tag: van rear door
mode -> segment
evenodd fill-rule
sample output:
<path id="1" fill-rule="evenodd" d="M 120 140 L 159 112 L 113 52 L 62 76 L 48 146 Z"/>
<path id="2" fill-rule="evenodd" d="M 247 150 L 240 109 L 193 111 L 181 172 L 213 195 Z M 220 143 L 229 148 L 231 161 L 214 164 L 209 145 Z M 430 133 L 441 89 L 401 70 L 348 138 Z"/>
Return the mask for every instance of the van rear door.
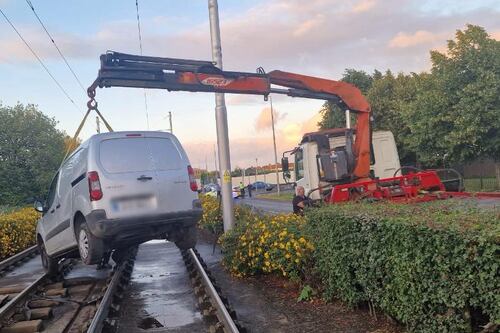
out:
<path id="1" fill-rule="evenodd" d="M 192 209 L 192 201 L 196 198 L 196 194 L 190 188 L 189 177 L 187 168 L 189 163 L 185 153 L 177 139 L 171 134 L 147 133 L 147 138 L 150 146 L 155 167 L 155 174 L 158 180 L 159 188 L 159 210 L 164 213 L 188 210 Z"/>
<path id="2" fill-rule="evenodd" d="M 104 197 L 95 203 L 95 208 L 105 209 L 109 218 L 113 218 L 136 215 L 156 214 L 159 210 L 159 181 L 156 173 L 153 159 L 151 138 L 146 138 L 143 134 L 133 133 L 101 140 L 97 154 L 99 163 L 99 178 Z"/>

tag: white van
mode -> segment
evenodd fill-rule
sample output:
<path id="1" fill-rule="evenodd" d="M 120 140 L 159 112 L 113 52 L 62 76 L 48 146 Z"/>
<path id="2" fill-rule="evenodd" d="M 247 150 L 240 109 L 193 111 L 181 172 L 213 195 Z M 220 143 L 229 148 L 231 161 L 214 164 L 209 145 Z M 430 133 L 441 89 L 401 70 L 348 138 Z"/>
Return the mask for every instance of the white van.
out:
<path id="1" fill-rule="evenodd" d="M 59 259 L 78 253 L 85 264 L 94 264 L 100 262 L 104 255 L 114 249 L 116 252 L 155 238 L 166 238 L 175 242 L 179 248 L 186 249 L 194 246 L 196 242 L 196 224 L 202 214 L 201 205 L 197 193 L 197 185 L 187 156 L 180 143 L 174 135 L 164 132 L 138 131 L 140 132 L 114 132 L 95 135 L 83 143 L 66 159 L 53 179 L 45 203 L 35 202 L 35 208 L 44 214 L 37 224 L 37 240 L 45 269 L 50 272 L 55 272 Z"/>

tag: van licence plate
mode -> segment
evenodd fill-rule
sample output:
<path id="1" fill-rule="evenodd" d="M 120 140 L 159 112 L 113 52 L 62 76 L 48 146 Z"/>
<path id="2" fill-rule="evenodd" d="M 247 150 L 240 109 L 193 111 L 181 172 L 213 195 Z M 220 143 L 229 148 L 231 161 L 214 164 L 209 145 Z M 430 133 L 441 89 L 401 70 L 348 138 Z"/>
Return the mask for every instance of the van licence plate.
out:
<path id="1" fill-rule="evenodd" d="M 156 198 L 152 196 L 146 197 L 140 197 L 114 200 L 112 206 L 113 210 L 117 212 L 122 212 L 141 211 L 155 209 L 157 205 Z"/>

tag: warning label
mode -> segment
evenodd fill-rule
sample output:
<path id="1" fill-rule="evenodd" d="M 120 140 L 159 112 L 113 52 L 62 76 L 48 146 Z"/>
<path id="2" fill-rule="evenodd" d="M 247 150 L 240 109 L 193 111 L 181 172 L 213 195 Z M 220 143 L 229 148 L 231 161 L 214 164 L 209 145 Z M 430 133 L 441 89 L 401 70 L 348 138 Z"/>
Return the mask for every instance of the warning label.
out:
<path id="1" fill-rule="evenodd" d="M 223 176 L 223 182 L 226 183 L 230 183 L 231 181 L 231 175 L 229 171 L 230 170 L 225 170 Z"/>

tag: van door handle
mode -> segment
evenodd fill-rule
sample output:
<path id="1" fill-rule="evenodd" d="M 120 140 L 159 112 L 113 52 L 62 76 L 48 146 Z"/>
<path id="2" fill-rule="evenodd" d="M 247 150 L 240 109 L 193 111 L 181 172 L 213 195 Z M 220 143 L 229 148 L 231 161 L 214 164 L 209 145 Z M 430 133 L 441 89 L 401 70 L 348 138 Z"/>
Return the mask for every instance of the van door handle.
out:
<path id="1" fill-rule="evenodd" d="M 152 180 L 152 177 L 147 176 L 143 175 L 141 175 L 141 176 L 137 178 L 137 180 L 142 181 Z"/>
<path id="2" fill-rule="evenodd" d="M 53 209 L 49 211 L 51 212 L 49 213 L 54 213 L 55 211 L 55 209 Z"/>
<path id="3" fill-rule="evenodd" d="M 61 205 L 59 204 L 57 204 L 56 208 L 55 206 L 56 209 L 60 208 Z"/>

